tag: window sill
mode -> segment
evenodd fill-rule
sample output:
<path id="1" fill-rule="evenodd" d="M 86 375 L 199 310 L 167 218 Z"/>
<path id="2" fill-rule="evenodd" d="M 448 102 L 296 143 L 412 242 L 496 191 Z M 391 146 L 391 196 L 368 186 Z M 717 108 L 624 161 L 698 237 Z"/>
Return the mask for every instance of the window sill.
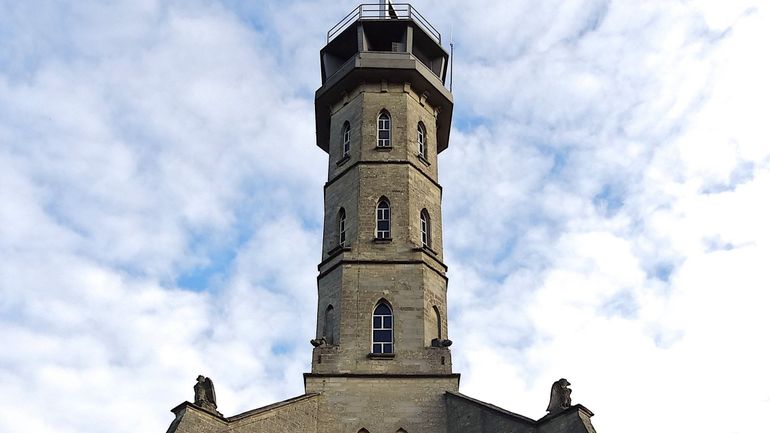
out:
<path id="1" fill-rule="evenodd" d="M 381 151 L 388 152 L 392 150 L 392 145 L 388 146 L 376 146 L 375 149 L 377 151 Z"/>
<path id="2" fill-rule="evenodd" d="M 435 258 L 437 258 L 437 253 L 431 248 L 427 246 L 420 246 L 413 249 L 416 251 L 421 251 L 427 253 Z"/>
<path id="3" fill-rule="evenodd" d="M 376 359 L 387 360 L 394 359 L 395 357 L 395 353 L 370 353 L 366 356 L 370 359 Z"/>
<path id="4" fill-rule="evenodd" d="M 390 243 L 392 242 L 392 238 L 388 237 L 389 238 L 374 238 L 373 241 L 375 243 Z"/>
<path id="5" fill-rule="evenodd" d="M 429 167 L 431 164 L 423 155 L 418 153 L 419 154 L 416 154 L 417 157 L 424 165 Z"/>
<path id="6" fill-rule="evenodd" d="M 331 256 L 338 254 L 344 251 L 350 251 L 351 247 L 346 245 L 342 246 L 343 245 L 338 245 L 330 250 L 327 254 Z"/>
<path id="7" fill-rule="evenodd" d="M 336 163 L 337 166 L 340 166 L 344 164 L 350 160 L 350 156 L 348 155 L 346 155 L 338 161 Z"/>

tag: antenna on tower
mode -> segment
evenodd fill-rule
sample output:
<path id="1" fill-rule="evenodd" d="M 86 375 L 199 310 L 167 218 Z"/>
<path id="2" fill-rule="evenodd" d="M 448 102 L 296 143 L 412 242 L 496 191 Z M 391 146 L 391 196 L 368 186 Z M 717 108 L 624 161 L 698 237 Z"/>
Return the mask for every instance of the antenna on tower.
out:
<path id="1" fill-rule="evenodd" d="M 453 51 L 453 37 L 452 26 L 450 23 L 450 84 L 449 88 L 450 92 L 452 91 L 453 83 L 453 62 L 454 58 Z"/>

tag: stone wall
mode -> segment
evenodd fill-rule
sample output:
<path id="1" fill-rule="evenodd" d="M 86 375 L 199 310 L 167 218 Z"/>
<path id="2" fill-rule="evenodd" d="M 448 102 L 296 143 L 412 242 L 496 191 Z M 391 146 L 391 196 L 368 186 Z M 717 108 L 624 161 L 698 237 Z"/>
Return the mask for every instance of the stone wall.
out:
<path id="1" fill-rule="evenodd" d="M 446 393 L 446 408 L 448 429 L 446 433 L 536 433 L 535 421 L 483 402 L 455 393 Z"/>
<path id="2" fill-rule="evenodd" d="M 173 410 L 177 416 L 166 433 L 317 433 L 317 416 L 319 395 L 305 395 L 240 414 L 229 418 L 225 418 L 204 410 L 190 403 L 184 403 Z"/>
<path id="3" fill-rule="evenodd" d="M 445 391 L 457 391 L 459 375 L 433 376 L 340 376 L 306 375 L 306 391 L 320 393 L 318 424 L 320 433 L 357 433 L 362 427 L 371 433 L 395 433 L 400 429 L 412 433 L 443 433 L 447 431 L 444 397 Z"/>
<path id="4" fill-rule="evenodd" d="M 583 406 L 578 404 L 556 414 L 550 415 L 538 421 L 538 433 L 596 433 L 589 418 L 594 414 Z"/>
<path id="5" fill-rule="evenodd" d="M 218 433 L 224 431 L 227 427 L 227 423 L 225 419 L 221 417 L 199 408 L 188 402 L 186 402 L 171 410 L 175 413 L 175 418 L 166 433 Z"/>
<path id="6" fill-rule="evenodd" d="M 229 427 L 221 432 L 244 433 L 316 433 L 319 396 L 315 395 L 305 395 L 291 400 L 252 411 L 230 418 Z"/>

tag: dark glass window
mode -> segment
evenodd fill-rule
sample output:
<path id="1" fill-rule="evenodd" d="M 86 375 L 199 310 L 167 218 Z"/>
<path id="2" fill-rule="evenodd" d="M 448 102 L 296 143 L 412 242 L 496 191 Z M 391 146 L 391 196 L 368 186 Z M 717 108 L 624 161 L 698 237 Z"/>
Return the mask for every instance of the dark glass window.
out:
<path id="1" fill-rule="evenodd" d="M 345 209 L 341 208 L 338 215 L 338 222 L 339 246 L 345 246 L 346 236 L 346 216 Z"/>
<path id="2" fill-rule="evenodd" d="M 381 199 L 377 206 L 376 219 L 376 237 L 379 239 L 388 239 L 391 237 L 390 226 L 390 222 L 391 214 L 389 204 L 387 200 Z"/>
<path id="3" fill-rule="evenodd" d="M 351 130 L 350 123 L 346 121 L 343 126 L 342 143 L 342 156 L 344 157 L 349 156 L 350 152 L 350 132 Z"/>
<path id="4" fill-rule="evenodd" d="M 385 303 L 381 302 L 376 307 L 373 314 L 372 327 L 372 353 L 377 354 L 388 354 L 393 353 L 393 317 L 391 308 Z"/>
<path id="5" fill-rule="evenodd" d="M 378 120 L 378 124 L 377 147 L 391 147 L 391 121 L 390 116 L 386 110 L 380 113 Z"/>
<path id="6" fill-rule="evenodd" d="M 423 247 L 430 247 L 431 242 L 430 223 L 430 217 L 427 210 L 423 209 L 420 215 L 421 240 Z"/>
<path id="7" fill-rule="evenodd" d="M 419 155 L 423 157 L 423 158 L 427 158 L 427 154 L 426 133 L 425 128 L 423 123 L 419 121 L 417 129 L 417 137 L 418 151 Z"/>

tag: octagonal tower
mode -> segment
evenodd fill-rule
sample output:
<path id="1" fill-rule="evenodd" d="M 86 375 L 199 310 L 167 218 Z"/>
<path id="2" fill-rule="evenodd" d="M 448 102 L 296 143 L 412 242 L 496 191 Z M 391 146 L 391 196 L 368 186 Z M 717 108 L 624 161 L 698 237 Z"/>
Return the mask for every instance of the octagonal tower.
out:
<path id="1" fill-rule="evenodd" d="M 457 390 L 460 376 L 452 373 L 447 324 L 447 269 L 444 263 L 441 212 L 442 189 L 438 181 L 438 154 L 448 147 L 453 103 L 451 94 L 444 85 L 449 57 L 441 45 L 441 35 L 410 4 L 360 5 L 328 32 L 327 44 L 321 51 L 322 86 L 315 94 L 317 145 L 329 154 L 328 179 L 325 185 L 323 246 L 318 279 L 318 313 L 311 372 L 305 376 L 306 392 L 320 392 L 326 404 L 350 413 L 319 422 L 320 426 L 330 424 L 329 431 L 357 431 L 355 425 L 377 425 L 375 419 L 365 420 L 368 411 L 360 408 L 377 408 L 372 416 L 395 416 L 392 432 L 402 427 L 408 431 L 443 432 L 444 392 Z M 335 425 L 347 419 L 350 424 Z"/>

